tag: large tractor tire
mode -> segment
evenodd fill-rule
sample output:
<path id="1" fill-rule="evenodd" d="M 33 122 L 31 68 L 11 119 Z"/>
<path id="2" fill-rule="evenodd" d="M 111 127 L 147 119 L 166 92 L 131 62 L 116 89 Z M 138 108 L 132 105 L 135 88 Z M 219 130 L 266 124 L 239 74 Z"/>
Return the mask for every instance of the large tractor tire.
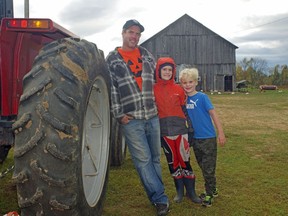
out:
<path id="1" fill-rule="evenodd" d="M 15 168 L 13 178 L 17 185 L 18 204 L 21 210 L 21 216 L 44 215 L 70 216 L 74 215 L 85 216 L 91 215 L 96 216 L 101 215 L 108 178 L 110 151 L 110 108 L 109 99 L 110 80 L 102 50 L 98 50 L 95 44 L 82 40 L 67 38 L 50 43 L 43 48 L 35 59 L 32 69 L 23 79 L 23 94 L 20 99 L 18 119 L 13 126 L 15 137 L 14 157 L 15 161 Z"/>
<path id="2" fill-rule="evenodd" d="M 113 137 L 111 141 L 112 141 L 111 148 L 111 166 L 115 166 L 115 167 L 123 165 L 124 162 L 126 157 L 127 146 L 125 140 L 125 138 L 122 132 L 121 127 L 121 126 L 115 118 L 112 118 L 111 131 L 111 133 Z"/>

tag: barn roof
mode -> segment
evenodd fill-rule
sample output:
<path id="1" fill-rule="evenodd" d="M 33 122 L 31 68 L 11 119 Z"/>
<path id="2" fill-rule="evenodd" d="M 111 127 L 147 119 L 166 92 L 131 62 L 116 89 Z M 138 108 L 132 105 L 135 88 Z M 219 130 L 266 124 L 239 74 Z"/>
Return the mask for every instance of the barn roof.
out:
<path id="1" fill-rule="evenodd" d="M 214 32 L 196 20 L 194 19 L 190 16 L 186 14 L 184 14 L 184 15 L 177 19 L 177 20 L 170 24 L 162 30 L 157 33 L 142 43 L 143 44 L 150 43 L 148 42 L 155 39 L 153 38 L 157 38 L 157 37 L 162 34 L 169 29 L 172 28 L 182 22 L 183 20 L 188 19 L 188 21 L 192 22 L 209 31 L 211 35 L 215 35 L 219 37 L 218 38 L 224 41 L 228 44 L 232 46 L 236 49 L 238 48 L 238 47 L 224 38 Z"/>

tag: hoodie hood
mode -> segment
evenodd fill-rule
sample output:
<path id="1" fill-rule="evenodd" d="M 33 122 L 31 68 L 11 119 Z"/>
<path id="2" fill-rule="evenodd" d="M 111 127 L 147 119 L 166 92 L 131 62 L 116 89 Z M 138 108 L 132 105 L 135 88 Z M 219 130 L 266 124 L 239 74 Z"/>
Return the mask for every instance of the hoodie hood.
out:
<path id="1" fill-rule="evenodd" d="M 163 82 L 164 83 L 174 83 L 174 81 L 176 74 L 176 65 L 173 59 L 169 57 L 160 57 L 157 62 L 155 74 L 156 82 L 159 83 Z M 166 65 L 171 65 L 173 66 L 173 70 L 172 77 L 170 80 L 162 80 L 160 77 L 160 69 L 164 66 L 168 66 Z"/>

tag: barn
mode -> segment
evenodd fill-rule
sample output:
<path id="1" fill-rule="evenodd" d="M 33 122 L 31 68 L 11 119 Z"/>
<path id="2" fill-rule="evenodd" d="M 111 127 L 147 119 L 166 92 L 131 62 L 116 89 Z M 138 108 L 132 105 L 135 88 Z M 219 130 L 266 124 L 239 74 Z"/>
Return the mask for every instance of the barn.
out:
<path id="1" fill-rule="evenodd" d="M 184 67 L 197 67 L 199 71 L 199 83 L 197 89 L 205 91 L 233 91 L 235 88 L 236 60 L 236 49 L 239 48 L 200 23 L 185 13 L 184 15 L 153 36 L 142 43 L 141 46 L 147 48 L 156 58 L 167 56 L 173 57 L 177 65 L 177 75 Z"/>

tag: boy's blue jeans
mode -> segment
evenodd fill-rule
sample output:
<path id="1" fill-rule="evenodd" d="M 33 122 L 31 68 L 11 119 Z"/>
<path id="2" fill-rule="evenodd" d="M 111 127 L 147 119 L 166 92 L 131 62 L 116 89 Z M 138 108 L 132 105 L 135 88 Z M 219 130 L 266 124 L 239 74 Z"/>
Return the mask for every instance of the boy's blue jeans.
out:
<path id="1" fill-rule="evenodd" d="M 126 142 L 128 146 L 131 156 L 142 183 L 144 187 L 149 199 L 153 204 L 158 203 L 168 204 L 168 198 L 164 191 L 164 186 L 162 180 L 161 168 L 160 161 L 161 152 L 160 135 L 160 128 L 159 121 L 158 117 L 154 117 L 148 120 L 133 119 L 127 124 L 122 126 L 123 131 L 125 135 Z"/>

